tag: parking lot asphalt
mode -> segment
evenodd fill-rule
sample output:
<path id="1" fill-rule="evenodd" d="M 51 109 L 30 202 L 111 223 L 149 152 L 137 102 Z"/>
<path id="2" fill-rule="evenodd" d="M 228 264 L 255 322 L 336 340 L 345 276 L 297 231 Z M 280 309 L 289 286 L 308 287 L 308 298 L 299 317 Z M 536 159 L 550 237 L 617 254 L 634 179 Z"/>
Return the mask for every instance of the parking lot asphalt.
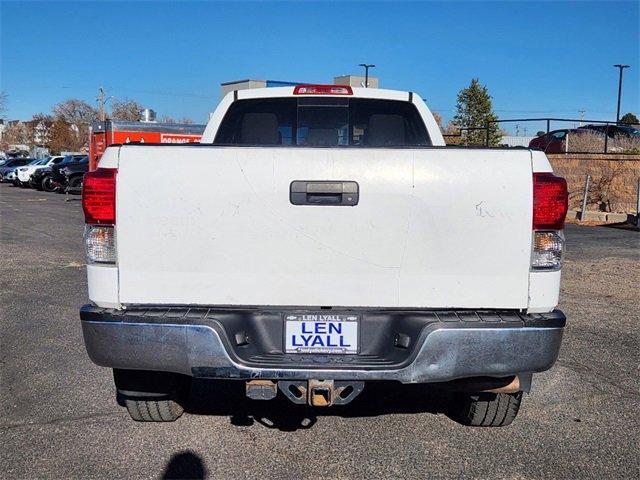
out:
<path id="1" fill-rule="evenodd" d="M 253 402 L 242 398 L 242 384 L 195 383 L 184 417 L 172 424 L 144 424 L 132 422 L 124 409 L 116 404 L 110 371 L 92 364 L 85 353 L 77 310 L 87 299 L 82 242 L 83 219 L 78 196 L 67 202 L 65 196 L 19 189 L 2 183 L 0 187 L 0 351 L 0 475 L 4 478 L 213 478 L 475 478 L 637 478 L 640 474 L 640 353 L 638 295 L 640 280 L 640 232 L 610 228 L 569 225 L 566 230 L 568 249 L 564 268 L 560 307 L 567 314 L 568 324 L 559 361 L 552 370 L 535 376 L 532 393 L 525 397 L 519 416 L 511 426 L 499 429 L 475 429 L 462 427 L 441 414 L 444 405 L 425 388 L 370 385 L 350 406 L 321 411 L 293 405 L 284 400 Z"/>

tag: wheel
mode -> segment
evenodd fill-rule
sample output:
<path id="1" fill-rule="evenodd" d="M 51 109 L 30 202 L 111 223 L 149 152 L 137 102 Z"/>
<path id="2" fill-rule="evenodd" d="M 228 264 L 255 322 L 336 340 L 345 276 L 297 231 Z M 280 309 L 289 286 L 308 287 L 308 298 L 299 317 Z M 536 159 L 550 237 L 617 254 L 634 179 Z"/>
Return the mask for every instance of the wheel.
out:
<path id="1" fill-rule="evenodd" d="M 54 192 L 56 189 L 56 187 L 51 176 L 52 175 L 47 175 L 42 179 L 41 184 L 43 190 L 47 192 Z"/>
<path id="2" fill-rule="evenodd" d="M 136 421 L 143 422 L 171 422 L 176 420 L 182 415 L 184 410 L 182 406 L 176 402 L 168 399 L 152 400 L 145 400 L 125 398 L 125 406 L 131 418 Z"/>
<path id="3" fill-rule="evenodd" d="M 83 176 L 77 176 L 70 179 L 67 189 L 70 191 L 78 191 L 82 189 L 83 180 Z"/>
<path id="4" fill-rule="evenodd" d="M 190 384 L 190 377 L 164 372 L 114 369 L 114 380 L 118 393 L 119 403 L 125 407 L 133 420 L 141 422 L 171 422 L 176 420 L 183 414 L 184 410 L 181 403 L 188 392 Z"/>
<path id="5" fill-rule="evenodd" d="M 460 423 L 467 426 L 488 427 L 500 427 L 510 425 L 517 415 L 522 401 L 522 392 L 512 393 L 504 393 L 497 394 L 493 393 L 461 394 L 456 403 L 455 401 L 450 414 L 451 418 Z"/>

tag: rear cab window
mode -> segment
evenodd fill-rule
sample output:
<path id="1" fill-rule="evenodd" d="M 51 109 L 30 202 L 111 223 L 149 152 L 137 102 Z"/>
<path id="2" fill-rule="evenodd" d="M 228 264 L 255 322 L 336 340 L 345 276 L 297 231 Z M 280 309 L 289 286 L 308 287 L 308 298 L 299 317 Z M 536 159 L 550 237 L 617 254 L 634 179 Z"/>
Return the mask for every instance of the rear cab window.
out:
<path id="1" fill-rule="evenodd" d="M 432 145 L 427 130 L 419 113 L 412 103 L 403 101 L 356 98 L 322 97 L 313 97 L 254 99 L 238 100 L 232 104 L 226 114 L 215 137 L 214 144 L 225 145 L 331 147 L 362 147 L 366 148 L 419 147 Z"/>

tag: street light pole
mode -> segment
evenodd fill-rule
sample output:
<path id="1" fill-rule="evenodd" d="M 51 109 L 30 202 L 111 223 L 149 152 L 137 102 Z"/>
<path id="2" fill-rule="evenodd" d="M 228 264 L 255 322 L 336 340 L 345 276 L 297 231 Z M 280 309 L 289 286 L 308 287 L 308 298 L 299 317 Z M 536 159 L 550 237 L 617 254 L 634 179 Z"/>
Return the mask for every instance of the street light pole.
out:
<path id="1" fill-rule="evenodd" d="M 368 83 L 368 76 L 369 68 L 373 68 L 376 66 L 373 64 L 365 64 L 363 63 L 358 65 L 365 68 L 365 88 L 368 88 L 369 84 Z"/>
<path id="2" fill-rule="evenodd" d="M 628 65 L 617 64 L 613 66 L 619 68 L 619 80 L 618 91 L 617 104 L 616 123 L 620 122 L 619 121 L 620 115 L 621 95 L 623 75 L 623 69 L 631 67 Z"/>

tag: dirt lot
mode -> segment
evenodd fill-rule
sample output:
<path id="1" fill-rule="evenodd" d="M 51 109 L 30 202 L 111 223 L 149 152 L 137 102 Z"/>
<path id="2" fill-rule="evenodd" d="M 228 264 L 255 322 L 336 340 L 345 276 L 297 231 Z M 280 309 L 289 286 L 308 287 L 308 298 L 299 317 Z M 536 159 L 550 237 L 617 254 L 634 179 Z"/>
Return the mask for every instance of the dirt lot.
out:
<path id="1" fill-rule="evenodd" d="M 202 381 L 194 386 L 186 415 L 174 424 L 135 424 L 115 401 L 110 371 L 94 366 L 85 355 L 77 311 L 87 298 L 81 237 L 83 224 L 79 201 L 64 202 L 64 196 L 17 189 L 0 184 L 0 255 L 1 269 L 0 310 L 1 340 L 0 415 L 0 470 L 3 478 L 340 478 L 637 478 L 640 473 L 639 415 L 640 354 L 638 292 L 640 281 L 640 233 L 601 227 L 567 226 L 568 251 L 563 276 L 561 306 L 569 320 L 559 361 L 551 371 L 535 376 L 533 389 L 514 424 L 504 429 L 466 429 L 439 413 L 443 406 L 422 387 L 393 388 L 385 384 L 369 386 L 349 407 L 332 410 L 317 410 L 295 406 L 285 401 L 253 403 L 241 398 L 241 384 L 217 386 Z"/>

